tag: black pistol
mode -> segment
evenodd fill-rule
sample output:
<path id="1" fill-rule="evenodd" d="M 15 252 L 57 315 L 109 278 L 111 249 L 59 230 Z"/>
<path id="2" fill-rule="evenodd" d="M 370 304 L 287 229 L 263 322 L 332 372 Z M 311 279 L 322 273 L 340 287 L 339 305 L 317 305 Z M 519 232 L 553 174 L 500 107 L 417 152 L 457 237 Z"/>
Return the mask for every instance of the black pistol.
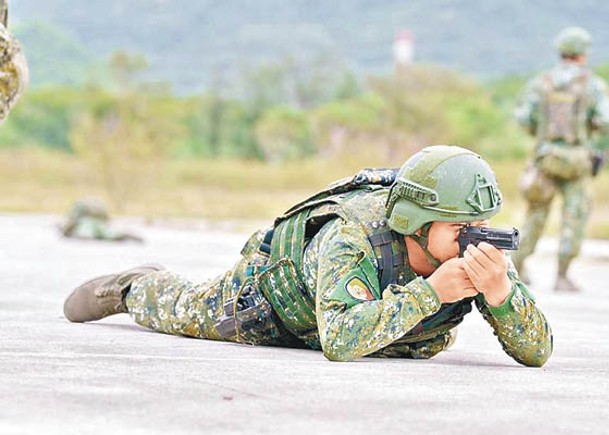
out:
<path id="1" fill-rule="evenodd" d="M 472 243 L 475 247 L 481 242 L 486 242 L 494 246 L 499 249 L 508 250 L 517 250 L 519 246 L 519 230 L 515 228 L 508 230 L 484 227 L 470 226 L 465 226 L 460 233 L 458 239 L 460 254 L 459 256 L 462 257 L 468 245 Z"/>

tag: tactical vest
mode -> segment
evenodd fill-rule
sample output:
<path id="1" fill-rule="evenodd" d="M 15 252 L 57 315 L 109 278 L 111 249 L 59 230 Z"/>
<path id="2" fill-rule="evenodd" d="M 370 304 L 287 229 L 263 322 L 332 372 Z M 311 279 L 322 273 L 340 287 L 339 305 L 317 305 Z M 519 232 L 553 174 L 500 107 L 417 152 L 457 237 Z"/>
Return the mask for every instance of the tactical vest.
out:
<path id="1" fill-rule="evenodd" d="M 284 325 L 292 332 L 301 337 L 317 334 L 317 323 L 315 313 L 315 294 L 309 292 L 302 277 L 302 265 L 306 244 L 326 223 L 337 218 L 358 223 L 364 230 L 373 248 L 378 264 L 377 270 L 381 292 L 390 284 L 404 285 L 416 277 L 409 264 L 404 237 L 389 228 L 385 218 L 385 204 L 389 188 L 394 181 L 397 170 L 363 170 L 354 178 L 341 181 L 295 206 L 276 219 L 270 245 L 270 266 L 258 279 L 259 286 L 265 297 L 271 304 Z M 471 311 L 471 297 L 455 303 L 443 305 L 440 311 L 424 320 L 405 336 L 417 338 L 441 326 L 453 326 L 461 322 L 464 315 Z"/>
<path id="2" fill-rule="evenodd" d="M 538 132 L 539 141 L 558 142 L 562 141 L 572 145 L 585 144 L 587 136 L 587 89 L 589 76 L 588 72 L 583 72 L 568 82 L 559 86 L 554 83 L 549 73 L 544 76 L 541 106 L 541 117 Z"/>

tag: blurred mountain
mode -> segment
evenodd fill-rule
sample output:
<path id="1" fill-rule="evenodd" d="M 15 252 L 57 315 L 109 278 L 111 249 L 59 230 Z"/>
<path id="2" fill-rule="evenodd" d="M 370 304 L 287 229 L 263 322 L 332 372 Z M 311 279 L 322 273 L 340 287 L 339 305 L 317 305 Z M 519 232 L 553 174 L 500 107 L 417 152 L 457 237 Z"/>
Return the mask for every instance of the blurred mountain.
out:
<path id="1" fill-rule="evenodd" d="M 502 0 L 487 1 L 467 0 L 332 0 L 99 0 L 30 0 L 11 2 L 10 26 L 21 39 L 30 62 L 33 85 L 86 82 L 115 49 L 145 55 L 150 65 L 149 78 L 159 81 L 168 81 L 179 94 L 197 92 L 219 79 L 236 77 L 243 69 L 287 55 L 300 59 L 313 58 L 320 55 L 331 56 L 358 74 L 389 72 L 392 67 L 392 43 L 399 30 L 408 29 L 415 37 L 415 61 L 441 64 L 484 78 L 516 73 L 530 73 L 551 64 L 555 56 L 551 41 L 561 28 L 570 25 L 582 25 L 596 37 L 592 63 L 605 62 L 609 57 L 609 27 L 605 24 L 609 13 L 609 2 L 598 0 Z"/>

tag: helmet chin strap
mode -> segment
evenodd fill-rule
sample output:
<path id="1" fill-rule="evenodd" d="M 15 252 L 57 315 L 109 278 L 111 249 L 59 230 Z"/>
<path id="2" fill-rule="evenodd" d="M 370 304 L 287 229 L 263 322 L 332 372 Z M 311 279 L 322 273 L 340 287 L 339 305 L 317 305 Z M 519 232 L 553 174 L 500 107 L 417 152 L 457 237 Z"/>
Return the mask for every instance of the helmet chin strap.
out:
<path id="1" fill-rule="evenodd" d="M 443 263 L 433 256 L 429 250 L 428 247 L 429 240 L 428 239 L 429 231 L 431 227 L 432 223 L 430 222 L 422 226 L 420 235 L 414 234 L 410 235 L 411 238 L 416 241 L 423 251 L 428 261 L 436 268 L 437 268 Z"/>

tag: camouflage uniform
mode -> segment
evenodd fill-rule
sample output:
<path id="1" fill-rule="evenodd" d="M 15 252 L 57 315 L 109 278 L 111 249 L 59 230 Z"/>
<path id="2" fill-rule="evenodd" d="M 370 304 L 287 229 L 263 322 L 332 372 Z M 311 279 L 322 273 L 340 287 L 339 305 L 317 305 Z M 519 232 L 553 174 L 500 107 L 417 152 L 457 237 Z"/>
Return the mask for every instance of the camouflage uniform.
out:
<path id="1" fill-rule="evenodd" d="M 0 0 L 0 124 L 4 121 L 10 111 L 24 91 L 28 81 L 28 68 L 20 45 L 7 29 L 8 7 L 6 0 Z"/>
<path id="2" fill-rule="evenodd" d="M 521 190 L 529 205 L 523 228 L 520 250 L 513 255 L 514 264 L 522 273 L 524 260 L 533 252 L 545 225 L 552 201 L 557 193 L 563 196 L 562 223 L 560 238 L 558 276 L 565 276 L 571 261 L 579 254 L 590 209 L 590 202 L 586 189 L 591 174 L 593 151 L 591 144 L 591 134 L 596 131 L 603 133 L 609 129 L 609 101 L 605 82 L 584 67 L 566 60 L 549 71 L 533 79 L 527 86 L 520 105 L 515 112 L 518 122 L 538 139 L 533 158 L 521 182 Z M 578 54 L 574 47 L 568 47 L 576 52 L 567 54 Z"/>
<path id="3" fill-rule="evenodd" d="M 541 366 L 552 353 L 552 333 L 545 318 L 513 268 L 508 272 L 513 291 L 499 308 L 487 305 L 482 295 L 449 304 L 441 304 L 435 292 L 423 277 L 417 276 L 410 266 L 404 237 L 389 228 L 385 217 L 388 192 L 381 175 L 375 183 L 341 190 L 340 184 L 296 206 L 276 222 L 273 230 L 268 228 L 255 233 L 243 248 L 239 262 L 228 272 L 207 283 L 195 284 L 174 273 L 162 271 L 142 276 L 133 282 L 125 300 L 128 311 L 137 323 L 160 332 L 202 338 L 260 345 L 272 345 L 321 349 L 329 360 L 348 361 L 364 356 L 418 358 L 430 358 L 451 345 L 455 327 L 472 308 L 472 302 L 492 327 L 506 353 L 520 363 L 531 366 Z M 394 271 L 390 280 L 381 271 L 388 268 Z M 378 255 L 383 249 L 391 255 Z"/>

